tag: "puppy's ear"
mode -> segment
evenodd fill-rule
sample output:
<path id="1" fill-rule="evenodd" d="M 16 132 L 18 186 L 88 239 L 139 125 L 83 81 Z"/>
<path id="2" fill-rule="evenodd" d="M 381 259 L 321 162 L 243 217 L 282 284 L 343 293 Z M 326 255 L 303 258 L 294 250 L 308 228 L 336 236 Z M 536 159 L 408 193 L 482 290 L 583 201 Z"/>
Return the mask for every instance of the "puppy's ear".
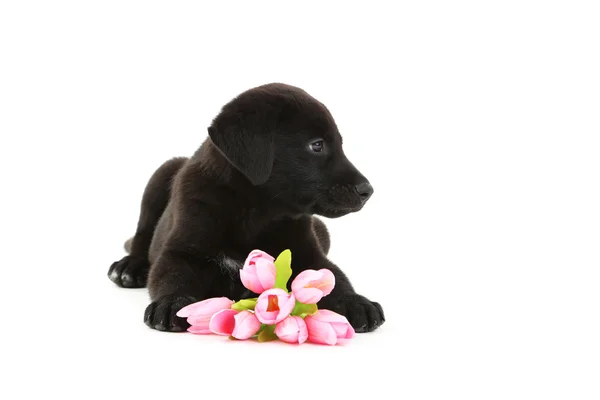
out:
<path id="1" fill-rule="evenodd" d="M 274 158 L 274 136 L 272 128 L 258 122 L 255 114 L 247 116 L 238 114 L 229 116 L 221 114 L 208 129 L 208 133 L 211 140 L 224 156 L 256 186 L 265 183 L 271 174 Z"/>

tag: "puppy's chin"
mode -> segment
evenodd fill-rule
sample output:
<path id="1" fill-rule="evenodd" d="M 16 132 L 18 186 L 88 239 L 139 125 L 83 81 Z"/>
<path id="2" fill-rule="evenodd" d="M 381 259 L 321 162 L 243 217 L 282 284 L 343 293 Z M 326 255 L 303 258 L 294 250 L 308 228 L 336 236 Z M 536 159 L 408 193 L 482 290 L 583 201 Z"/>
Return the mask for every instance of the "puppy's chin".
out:
<path id="1" fill-rule="evenodd" d="M 312 213 L 323 217 L 333 219 L 338 218 L 344 216 L 348 214 L 357 212 L 361 210 L 363 206 L 351 208 L 326 207 L 315 205 Z"/>

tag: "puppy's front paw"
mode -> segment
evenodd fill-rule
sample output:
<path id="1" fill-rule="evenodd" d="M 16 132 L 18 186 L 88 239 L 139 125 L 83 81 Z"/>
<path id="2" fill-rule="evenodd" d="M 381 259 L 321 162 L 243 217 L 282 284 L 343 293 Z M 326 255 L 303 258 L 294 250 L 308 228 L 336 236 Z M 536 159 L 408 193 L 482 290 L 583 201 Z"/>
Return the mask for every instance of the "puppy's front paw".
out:
<path id="1" fill-rule="evenodd" d="M 383 324 L 385 321 L 385 317 L 381 306 L 378 302 L 373 302 L 358 294 L 350 294 L 342 297 L 332 309 L 334 311 L 345 316 L 356 332 L 360 333 L 373 331 Z"/>
<path id="2" fill-rule="evenodd" d="M 109 279 L 119 286 L 126 288 L 141 288 L 146 286 L 149 269 L 149 263 L 146 259 L 135 257 L 128 255 L 123 258 L 119 261 L 113 263 L 110 267 L 108 273 Z"/>
<path id="3" fill-rule="evenodd" d="M 172 295 L 170 296 L 165 296 L 150 304 L 146 309 L 144 317 L 144 321 L 150 328 L 162 331 L 175 332 L 185 331 L 190 325 L 185 318 L 181 318 L 175 315 L 183 307 L 195 302 L 194 298 L 187 296 L 182 296 Z"/>

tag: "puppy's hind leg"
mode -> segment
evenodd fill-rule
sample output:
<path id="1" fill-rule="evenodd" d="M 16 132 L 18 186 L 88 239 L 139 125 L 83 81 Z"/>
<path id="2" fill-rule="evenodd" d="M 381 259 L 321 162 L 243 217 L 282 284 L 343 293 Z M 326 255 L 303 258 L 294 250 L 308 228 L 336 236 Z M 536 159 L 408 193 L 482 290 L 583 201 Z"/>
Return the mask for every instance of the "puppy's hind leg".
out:
<path id="1" fill-rule="evenodd" d="M 168 204 L 171 192 L 171 184 L 174 177 L 187 160 L 187 158 L 173 158 L 162 165 L 151 177 L 146 187 L 142 198 L 140 214 L 136 231 L 134 237 L 126 242 L 124 246 L 129 255 L 111 265 L 108 272 L 108 278 L 118 286 L 128 288 L 137 288 L 146 286 L 149 269 L 148 253 L 155 229 L 158 222 Z"/>

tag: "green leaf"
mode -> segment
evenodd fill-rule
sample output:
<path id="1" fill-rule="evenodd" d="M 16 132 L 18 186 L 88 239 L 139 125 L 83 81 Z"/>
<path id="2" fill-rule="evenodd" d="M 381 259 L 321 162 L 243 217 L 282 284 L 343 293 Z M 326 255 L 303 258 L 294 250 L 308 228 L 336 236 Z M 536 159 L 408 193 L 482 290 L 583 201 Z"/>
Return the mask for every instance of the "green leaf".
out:
<path id="1" fill-rule="evenodd" d="M 285 290 L 287 293 L 287 283 L 292 274 L 291 263 L 291 251 L 288 249 L 282 252 L 277 258 L 274 263 L 276 267 L 276 271 L 275 288 L 279 288 Z"/>
<path id="2" fill-rule="evenodd" d="M 292 315 L 297 316 L 299 316 L 303 318 L 308 315 L 312 315 L 316 313 L 318 310 L 318 308 L 316 304 L 304 304 L 297 301 L 296 300 L 296 304 L 292 312 Z"/>
<path id="3" fill-rule="evenodd" d="M 266 325 L 261 331 L 258 336 L 258 341 L 261 342 L 265 342 L 275 340 L 278 338 L 274 332 L 276 326 L 274 325 Z"/>
<path id="4" fill-rule="evenodd" d="M 254 298 L 250 299 L 243 299 L 235 303 L 231 306 L 231 308 L 237 311 L 252 310 L 254 310 L 257 300 L 257 298 Z"/>

